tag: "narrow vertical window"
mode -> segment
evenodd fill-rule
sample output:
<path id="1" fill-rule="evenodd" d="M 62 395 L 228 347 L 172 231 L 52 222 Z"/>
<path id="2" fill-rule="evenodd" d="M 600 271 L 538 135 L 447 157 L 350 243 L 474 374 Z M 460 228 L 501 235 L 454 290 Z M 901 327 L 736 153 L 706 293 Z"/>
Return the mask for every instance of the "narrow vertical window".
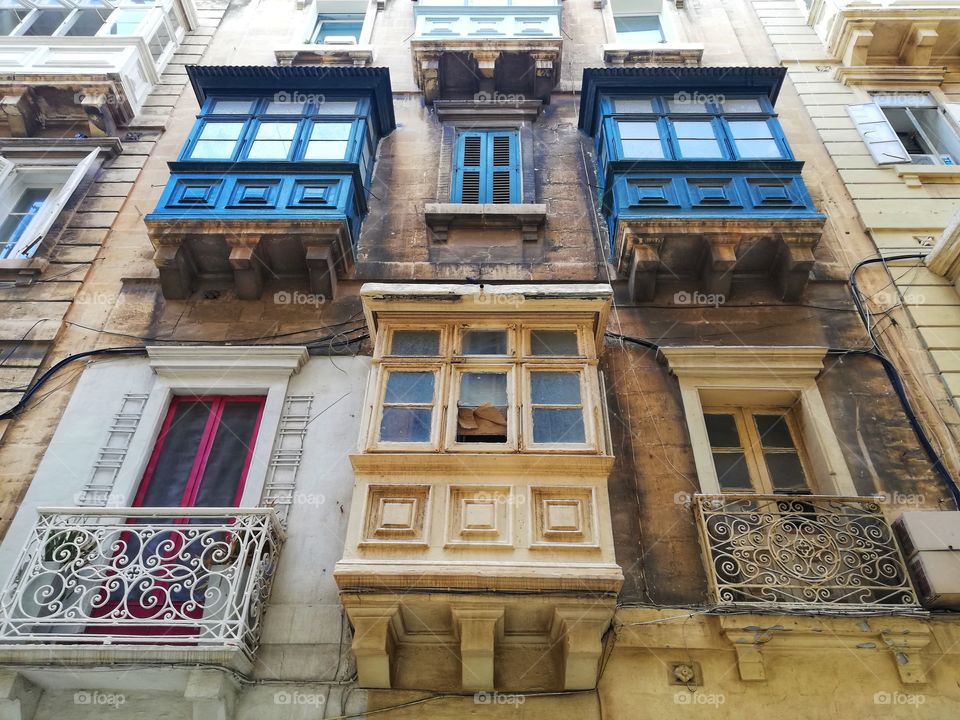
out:
<path id="1" fill-rule="evenodd" d="M 579 372 L 535 371 L 530 373 L 530 390 L 533 443 L 538 444 L 564 444 L 585 442 L 584 410 L 582 397 L 580 376 Z"/>
<path id="2" fill-rule="evenodd" d="M 461 133 L 457 141 L 451 197 L 453 202 L 468 204 L 503 204 L 520 202 L 519 136 L 515 131 L 471 131 Z"/>
<path id="3" fill-rule="evenodd" d="M 431 436 L 435 390 L 435 373 L 427 371 L 392 371 L 388 373 L 383 399 L 383 407 L 379 431 L 379 439 L 383 442 L 430 442 Z"/>

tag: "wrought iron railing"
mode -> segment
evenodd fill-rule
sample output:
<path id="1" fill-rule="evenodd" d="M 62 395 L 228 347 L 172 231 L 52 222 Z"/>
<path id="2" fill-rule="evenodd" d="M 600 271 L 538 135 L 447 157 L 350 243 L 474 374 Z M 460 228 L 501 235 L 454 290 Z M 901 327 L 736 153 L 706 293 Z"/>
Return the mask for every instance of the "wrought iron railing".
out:
<path id="1" fill-rule="evenodd" d="M 46 508 L 38 510 L 38 518 L 0 595 L 0 644 L 169 645 L 212 649 L 239 649 L 251 657 L 256 648 L 284 534 L 273 510 L 261 508 Z"/>
<path id="2" fill-rule="evenodd" d="M 876 498 L 787 495 L 696 495 L 694 505 L 700 531 L 709 583 L 713 598 L 718 604 L 755 607 L 764 605 L 850 608 L 865 607 L 915 608 L 918 604 L 903 557 Z"/>

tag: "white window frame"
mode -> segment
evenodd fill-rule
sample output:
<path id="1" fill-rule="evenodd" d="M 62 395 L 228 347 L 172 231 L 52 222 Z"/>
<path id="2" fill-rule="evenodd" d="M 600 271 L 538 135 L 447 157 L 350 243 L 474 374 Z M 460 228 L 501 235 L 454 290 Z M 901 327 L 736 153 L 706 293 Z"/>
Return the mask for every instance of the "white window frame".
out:
<path id="1" fill-rule="evenodd" d="M 870 102 L 856 103 L 848 106 L 848 113 L 877 165 L 923 165 L 956 166 L 960 172 L 960 157 L 955 158 L 955 162 L 944 162 L 940 153 L 925 154 L 935 159 L 935 163 L 919 163 L 915 161 L 916 155 L 911 155 L 901 143 L 892 125 L 884 112 L 884 108 L 898 108 L 923 107 L 906 103 L 898 105 L 895 100 L 889 102 L 881 101 L 885 96 L 895 98 L 898 94 L 908 96 L 927 95 L 932 102 L 928 107 L 938 109 L 946 116 L 945 121 L 954 133 L 958 143 L 960 143 L 960 103 L 952 103 L 937 89 L 915 89 L 905 90 L 901 89 L 875 89 L 868 92 L 867 98 Z M 877 148 L 873 147 L 869 137 L 870 131 L 866 126 L 871 125 L 882 127 L 882 122 L 893 137 L 899 150 L 899 155 L 881 154 Z M 858 120 L 858 117 L 872 116 L 876 119 L 869 121 Z M 918 132 L 925 136 L 924 129 L 917 127 Z"/>
<path id="2" fill-rule="evenodd" d="M 794 408 L 809 463 L 808 485 L 817 493 L 852 497 L 858 495 L 815 379 L 823 369 L 827 348 L 802 346 L 772 347 L 762 346 L 720 347 L 700 346 L 662 347 L 661 352 L 678 380 L 701 493 L 712 495 L 722 495 L 707 432 L 703 408 L 722 404 Z"/>
<path id="3" fill-rule="evenodd" d="M 658 17 L 661 30 L 664 38 L 662 42 L 650 44 L 650 47 L 666 46 L 672 43 L 685 42 L 673 3 L 660 0 L 606 0 L 601 9 L 607 43 L 619 46 L 630 47 L 639 47 L 648 45 L 618 37 L 615 22 L 616 16 L 654 16 Z"/>
<path id="4" fill-rule="evenodd" d="M 348 49 L 352 47 L 370 46 L 379 6 L 377 0 L 368 0 L 362 10 L 359 3 L 353 3 L 350 7 L 356 6 L 356 10 L 352 11 L 343 9 L 343 3 L 339 3 L 334 0 L 313 0 L 306 9 L 306 13 L 308 21 L 306 31 L 300 40 L 303 44 L 312 48 L 327 49 Z M 321 15 L 363 15 L 361 31 L 356 43 L 316 43 L 312 41 L 318 20 Z"/>
<path id="5" fill-rule="evenodd" d="M 0 169 L 0 217 L 4 218 L 21 195 L 23 191 L 31 187 L 53 187 L 54 191 L 46 199 L 40 211 L 36 214 L 6 258 L 0 261 L 0 268 L 13 262 L 20 264 L 35 257 L 46 239 L 47 235 L 73 194 L 93 167 L 101 150 L 99 147 L 92 150 L 78 163 L 71 165 L 32 164 L 27 161 L 12 161 L 1 158 Z M 23 254 L 25 249 L 31 250 L 28 254 Z"/>

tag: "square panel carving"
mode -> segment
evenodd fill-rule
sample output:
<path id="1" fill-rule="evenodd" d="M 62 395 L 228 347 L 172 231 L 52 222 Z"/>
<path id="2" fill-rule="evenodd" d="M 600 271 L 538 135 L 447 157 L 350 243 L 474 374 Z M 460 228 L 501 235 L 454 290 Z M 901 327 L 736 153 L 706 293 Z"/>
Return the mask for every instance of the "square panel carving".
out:
<path id="1" fill-rule="evenodd" d="M 629 182 L 629 201 L 631 205 L 638 206 L 679 207 L 679 202 L 675 184 L 671 178 L 653 178 Z"/>
<path id="2" fill-rule="evenodd" d="M 218 179 L 181 179 L 177 183 L 171 194 L 168 206 L 173 207 L 209 208 L 215 207 L 222 182 Z"/>
<path id="3" fill-rule="evenodd" d="M 562 545 L 597 546 L 594 494 L 592 488 L 542 487 L 533 487 L 531 491 L 531 505 L 533 534 L 532 545 Z"/>
<path id="4" fill-rule="evenodd" d="M 800 196 L 796 185 L 792 179 L 772 179 L 748 178 L 747 184 L 754 206 L 761 208 L 801 208 L 805 206 L 803 200 Z"/>
<path id="5" fill-rule="evenodd" d="M 446 540 L 448 545 L 491 545 L 512 546 L 512 495 L 508 487 L 453 486 L 449 489 L 447 512 L 447 533 Z"/>
<path id="6" fill-rule="evenodd" d="M 427 544 L 426 532 L 430 486 L 426 485 L 414 485 L 412 486 L 372 486 L 368 488 L 366 508 L 364 539 L 364 543 L 393 542 Z"/>
<path id="7" fill-rule="evenodd" d="M 236 183 L 230 198 L 229 207 L 242 208 L 240 207 L 276 208 L 280 189 L 280 179 L 239 179 Z"/>
<path id="8" fill-rule="evenodd" d="M 307 207 L 336 207 L 339 183 L 335 181 L 305 180 L 298 180 L 294 183 L 288 206 L 292 208 Z"/>
<path id="9" fill-rule="evenodd" d="M 741 206 L 732 178 L 689 178 L 686 183 L 693 207 L 701 208 L 706 207 L 722 207 L 729 208 Z"/>

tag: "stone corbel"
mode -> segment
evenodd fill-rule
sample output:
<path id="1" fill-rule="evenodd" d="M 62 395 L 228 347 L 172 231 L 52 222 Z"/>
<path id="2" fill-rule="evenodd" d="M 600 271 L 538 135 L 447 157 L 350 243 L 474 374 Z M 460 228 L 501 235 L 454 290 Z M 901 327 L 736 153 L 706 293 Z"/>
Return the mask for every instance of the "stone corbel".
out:
<path id="1" fill-rule="evenodd" d="M 496 64 L 500 56 L 500 51 L 488 51 L 477 51 L 471 52 L 477 64 L 478 70 L 483 78 L 490 80 L 494 78 Z"/>
<path id="2" fill-rule="evenodd" d="M 0 720 L 33 720 L 41 696 L 43 691 L 19 673 L 11 670 L 2 670 L 0 674 Z"/>
<path id="3" fill-rule="evenodd" d="M 612 615 L 611 611 L 603 609 L 556 608 L 551 633 L 552 644 L 559 644 L 562 652 L 564 685 L 564 690 L 584 690 L 596 687 L 600 659 L 603 648 L 603 636 L 609 626 Z"/>
<path id="4" fill-rule="evenodd" d="M 3 96 L 0 100 L 0 111 L 6 118 L 11 136 L 16 137 L 28 137 L 34 134 L 37 128 L 37 114 L 30 91 L 25 89 L 22 93 Z"/>
<path id="5" fill-rule="evenodd" d="M 439 72 L 440 61 L 438 53 L 425 53 L 418 57 L 418 66 L 420 81 L 420 86 L 426 103 L 431 103 L 438 97 L 440 85 Z"/>
<path id="6" fill-rule="evenodd" d="M 354 628 L 352 646 L 357 665 L 357 674 L 359 685 L 364 688 L 390 689 L 392 680 L 391 672 L 397 645 L 397 638 L 394 620 L 397 613 L 397 606 L 386 607 L 354 608 L 350 609 L 350 618 Z"/>
<path id="7" fill-rule="evenodd" d="M 555 84 L 557 67 L 556 64 L 558 59 L 556 54 L 551 52 L 531 52 L 530 54 L 533 61 L 535 70 L 534 79 L 534 94 L 546 103 L 549 99 L 550 94 Z"/>
<path id="8" fill-rule="evenodd" d="M 248 300 L 255 300 L 260 298 L 263 288 L 263 274 L 264 266 L 260 259 L 259 244 L 259 237 L 245 237 L 243 245 L 234 245 L 230 247 L 229 261 L 234 273 L 235 291 L 239 299 Z"/>
<path id="9" fill-rule="evenodd" d="M 909 66 L 929 66 L 934 46 L 939 39 L 938 28 L 939 22 L 917 22 L 912 24 L 900 49 L 899 57 L 902 63 Z"/>
<path id="10" fill-rule="evenodd" d="M 809 279 L 809 275 L 815 264 L 813 250 L 818 240 L 817 236 L 782 234 L 783 241 L 777 258 L 775 262 L 775 271 L 783 300 L 792 301 L 799 299 L 803 292 Z"/>
<path id="11" fill-rule="evenodd" d="M 303 240 L 308 277 L 311 293 L 322 296 L 328 300 L 335 297 L 337 286 L 336 261 L 334 249 L 329 240 L 311 238 Z"/>
<path id="12" fill-rule="evenodd" d="M 730 642 L 735 653 L 740 677 L 744 681 L 762 681 L 766 679 L 764 662 L 761 649 L 773 636 L 769 631 L 759 628 L 753 631 L 724 628 L 722 632 L 725 638 Z"/>
<path id="13" fill-rule="evenodd" d="M 705 236 L 706 245 L 703 262 L 701 269 L 701 282 L 705 293 L 729 297 L 735 267 L 737 262 L 736 251 L 740 236 L 733 234 L 710 234 Z"/>
<path id="14" fill-rule="evenodd" d="M 849 38 L 845 48 L 842 60 L 843 64 L 849 66 L 861 66 L 867 64 L 869 49 L 872 43 L 874 36 L 872 30 L 874 22 L 858 23 L 849 32 Z"/>
<path id="15" fill-rule="evenodd" d="M 462 689 L 476 691 L 494 689 L 494 662 L 496 642 L 502 633 L 504 607 L 496 608 L 452 608 L 455 633 L 460 642 L 461 682 Z"/>
<path id="16" fill-rule="evenodd" d="M 179 300 L 187 299 L 193 290 L 196 275 L 196 271 L 188 250 L 180 244 L 175 245 L 161 245 L 155 249 L 154 262 L 158 269 L 163 296 L 168 299 Z"/>
<path id="17" fill-rule="evenodd" d="M 641 238 L 635 235 L 628 235 L 627 243 L 630 248 L 630 266 L 628 272 L 628 288 L 631 299 L 637 302 L 643 302 L 652 300 L 656 290 L 657 276 L 661 265 L 660 250 L 663 241 L 663 237 L 655 237 Z"/>
<path id="18" fill-rule="evenodd" d="M 193 720 L 230 720 L 234 715 L 234 709 L 236 689 L 235 684 L 227 674 L 218 670 L 208 669 L 196 669 L 191 671 L 188 677 L 184 697 L 193 704 Z"/>
<path id="19" fill-rule="evenodd" d="M 931 635 L 922 633 L 895 633 L 884 631 L 880 633 L 882 641 L 892 653 L 901 682 L 905 684 L 919 684 L 927 682 L 926 670 L 921 655 L 922 650 L 931 642 Z"/>
<path id="20" fill-rule="evenodd" d="M 92 90 L 81 92 L 80 104 L 88 119 L 88 132 L 91 137 L 117 137 L 117 132 L 116 124 L 110 108 L 111 98 L 101 92 Z M 111 99 L 116 103 L 116 98 Z"/>

